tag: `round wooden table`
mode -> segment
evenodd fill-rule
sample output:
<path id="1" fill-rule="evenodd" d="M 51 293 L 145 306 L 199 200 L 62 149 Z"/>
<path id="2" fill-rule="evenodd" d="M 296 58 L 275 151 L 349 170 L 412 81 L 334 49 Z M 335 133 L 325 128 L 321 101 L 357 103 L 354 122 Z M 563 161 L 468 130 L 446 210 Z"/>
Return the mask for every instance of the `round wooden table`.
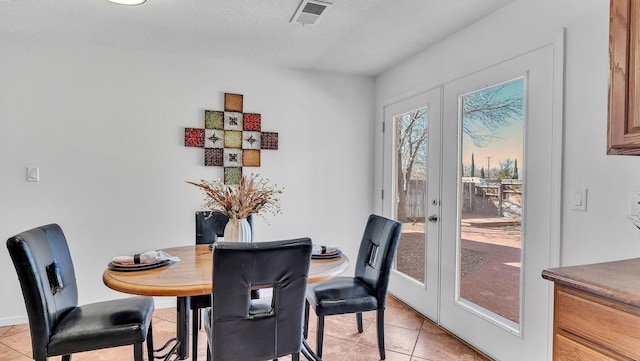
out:
<path id="1" fill-rule="evenodd" d="M 106 269 L 103 274 L 103 283 L 111 289 L 130 294 L 153 296 L 177 296 L 177 302 L 177 336 L 180 360 L 188 358 L 190 296 L 212 294 L 212 253 L 206 244 L 162 249 L 170 255 L 179 257 L 180 261 L 150 270 L 125 272 Z M 313 283 L 335 278 L 349 267 L 349 259 L 342 253 L 339 257 L 330 259 L 312 259 L 309 272 L 308 282 Z"/>

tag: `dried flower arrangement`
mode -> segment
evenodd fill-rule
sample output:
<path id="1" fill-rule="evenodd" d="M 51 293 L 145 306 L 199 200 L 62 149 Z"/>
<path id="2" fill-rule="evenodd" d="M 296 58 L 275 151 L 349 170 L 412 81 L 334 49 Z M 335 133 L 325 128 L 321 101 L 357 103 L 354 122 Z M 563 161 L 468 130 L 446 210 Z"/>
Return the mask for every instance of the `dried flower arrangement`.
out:
<path id="1" fill-rule="evenodd" d="M 634 226 L 640 230 L 640 215 L 636 215 L 631 215 L 626 218 L 634 225 Z"/>
<path id="2" fill-rule="evenodd" d="M 217 179 L 210 182 L 206 180 L 202 180 L 198 183 L 186 181 L 186 183 L 193 185 L 203 190 L 205 197 L 203 207 L 214 212 L 219 212 L 225 215 L 231 219 L 240 219 L 248 217 L 251 214 L 259 214 L 262 212 L 267 212 L 274 215 L 281 212 L 279 195 L 283 193 L 283 189 L 279 188 L 275 185 L 271 186 L 268 179 L 259 178 L 259 174 L 252 174 L 248 177 L 243 175 L 240 180 L 239 184 L 228 185 Z"/>

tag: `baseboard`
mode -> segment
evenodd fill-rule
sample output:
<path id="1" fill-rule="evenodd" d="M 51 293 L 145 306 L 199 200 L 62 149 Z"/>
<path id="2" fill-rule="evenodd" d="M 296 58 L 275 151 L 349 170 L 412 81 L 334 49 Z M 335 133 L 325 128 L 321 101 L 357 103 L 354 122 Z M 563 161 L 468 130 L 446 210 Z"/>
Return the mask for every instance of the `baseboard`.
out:
<path id="1" fill-rule="evenodd" d="M 4 318 L 0 319 L 0 327 L 7 326 L 9 326 L 28 323 L 28 319 L 26 315 L 25 316 Z"/>
<path id="2" fill-rule="evenodd" d="M 174 308 L 175 308 L 177 303 L 175 297 L 154 297 L 154 303 L 155 309 Z"/>

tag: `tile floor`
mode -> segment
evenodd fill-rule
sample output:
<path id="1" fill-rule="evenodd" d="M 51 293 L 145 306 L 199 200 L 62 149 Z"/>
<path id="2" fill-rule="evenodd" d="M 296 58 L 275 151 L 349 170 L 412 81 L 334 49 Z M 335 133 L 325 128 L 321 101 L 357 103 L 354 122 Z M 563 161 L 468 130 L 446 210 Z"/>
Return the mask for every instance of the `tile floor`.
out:
<path id="1" fill-rule="evenodd" d="M 490 359 L 478 353 L 411 309 L 389 296 L 385 317 L 386 361 L 490 361 Z M 357 333 L 354 315 L 343 315 L 327 317 L 325 321 L 325 329 L 323 361 L 364 361 L 379 360 L 376 337 L 375 312 L 370 312 L 363 315 L 364 333 Z M 31 346 L 28 324 L 0 327 L 0 361 L 24 361 L 31 360 Z M 154 342 L 157 347 L 175 335 L 175 308 L 155 310 L 153 321 Z M 132 346 L 122 347 L 88 352 L 77 354 L 72 357 L 72 361 L 133 361 Z M 206 361 L 206 335 L 200 331 L 198 360 Z M 315 318 L 312 311 L 308 342 L 315 350 Z M 61 357 L 52 357 L 50 361 L 59 361 Z"/>

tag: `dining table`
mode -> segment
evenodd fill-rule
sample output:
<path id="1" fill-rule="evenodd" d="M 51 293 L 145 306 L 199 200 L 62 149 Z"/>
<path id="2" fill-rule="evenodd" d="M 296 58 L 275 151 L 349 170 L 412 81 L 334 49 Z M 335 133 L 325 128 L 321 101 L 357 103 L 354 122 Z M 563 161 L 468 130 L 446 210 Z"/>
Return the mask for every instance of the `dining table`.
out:
<path id="1" fill-rule="evenodd" d="M 103 274 L 103 281 L 106 286 L 114 290 L 133 295 L 160 296 L 172 296 L 177 298 L 176 307 L 176 341 L 174 348 L 177 353 L 178 359 L 183 360 L 189 357 L 188 346 L 189 342 L 190 304 L 190 297 L 211 294 L 213 287 L 212 277 L 213 261 L 212 252 L 206 243 L 161 249 L 166 253 L 179 258 L 177 262 L 169 262 L 159 267 L 152 267 L 142 270 L 129 270 L 123 271 L 107 267 Z M 308 284 L 328 280 L 338 276 L 348 268 L 349 264 L 348 257 L 341 253 L 337 257 L 317 259 L 312 257 L 308 278 Z M 309 360 L 321 360 L 303 338 L 302 354 Z"/>

